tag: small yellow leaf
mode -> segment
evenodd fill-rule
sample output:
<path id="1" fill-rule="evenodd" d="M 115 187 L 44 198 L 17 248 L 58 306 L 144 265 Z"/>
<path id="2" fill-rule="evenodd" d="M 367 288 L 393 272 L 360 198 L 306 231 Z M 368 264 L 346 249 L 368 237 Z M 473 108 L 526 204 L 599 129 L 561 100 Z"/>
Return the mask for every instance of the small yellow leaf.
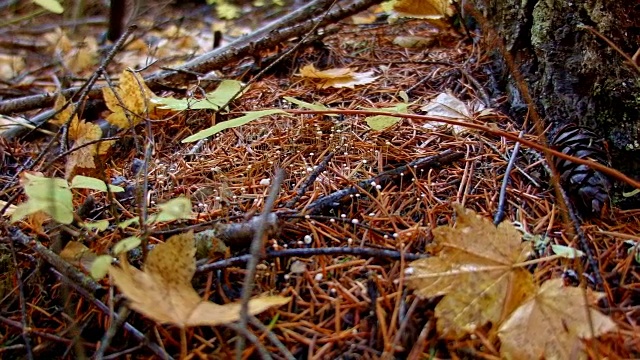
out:
<path id="1" fill-rule="evenodd" d="M 403 16 L 421 18 L 434 19 L 438 19 L 451 14 L 450 6 L 451 0 L 396 0 L 393 4 L 393 9 L 401 15 Z"/>
<path id="2" fill-rule="evenodd" d="M 322 71 L 318 70 L 311 64 L 301 67 L 299 75 L 316 84 L 316 87 L 322 89 L 330 87 L 341 88 L 354 88 L 355 85 L 362 85 L 370 83 L 376 80 L 378 78 L 373 75 L 373 71 L 365 72 L 361 73 L 355 72 L 350 68 L 335 68 Z"/>
<path id="3" fill-rule="evenodd" d="M 68 105 L 65 109 L 56 114 L 50 121 L 50 123 L 60 126 L 64 124 L 68 121 L 75 110 L 75 106 L 73 103 Z M 61 110 L 67 102 L 65 98 L 59 94 L 56 98 L 54 105 L 54 110 L 57 111 Z M 71 123 L 79 121 L 77 115 L 74 115 L 73 119 Z"/>
<path id="4" fill-rule="evenodd" d="M 537 294 L 519 307 L 501 326 L 498 333 L 502 343 L 500 351 L 503 359 L 568 359 L 581 358 L 578 353 L 584 353 L 584 344 L 580 339 L 589 339 L 617 329 L 616 325 L 610 317 L 604 315 L 598 311 L 590 308 L 586 301 L 584 289 L 564 286 L 562 279 L 553 279 L 543 283 Z"/>
<path id="5" fill-rule="evenodd" d="M 155 106 L 149 99 L 155 96 L 145 83 L 143 78 L 137 73 L 126 70 L 121 74 L 120 82 L 118 86 L 114 89 L 103 88 L 103 95 L 107 108 L 113 112 L 105 119 L 110 123 L 120 128 L 127 128 L 131 125 L 135 126 L 145 117 L 147 113 L 152 111 Z M 125 116 L 125 111 L 128 113 L 129 117 Z M 118 100 L 118 96 L 122 102 L 121 104 Z"/>
<path id="6" fill-rule="evenodd" d="M 157 245 L 155 249 L 150 252 L 142 272 L 128 264 L 125 256 L 121 255 L 121 268 L 111 266 L 109 272 L 115 284 L 130 301 L 131 308 L 160 323 L 170 323 L 183 328 L 188 326 L 211 325 L 218 325 L 238 320 L 240 308 L 238 304 L 219 305 L 202 299 L 192 287 L 191 280 L 195 272 L 195 248 L 193 232 L 172 236 L 166 243 Z M 256 314 L 269 308 L 287 303 L 291 299 L 284 297 L 276 296 L 272 297 L 251 299 L 248 310 L 252 314 Z"/>

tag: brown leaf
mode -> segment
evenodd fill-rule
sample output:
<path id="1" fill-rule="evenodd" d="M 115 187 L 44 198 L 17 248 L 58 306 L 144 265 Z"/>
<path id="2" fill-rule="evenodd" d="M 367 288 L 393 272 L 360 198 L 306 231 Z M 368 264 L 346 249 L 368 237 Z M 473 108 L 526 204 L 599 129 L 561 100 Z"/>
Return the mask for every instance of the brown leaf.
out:
<path id="1" fill-rule="evenodd" d="M 150 253 L 142 271 L 131 266 L 123 255 L 121 262 L 121 268 L 111 266 L 109 272 L 118 288 L 130 301 L 131 308 L 160 323 L 170 323 L 183 328 L 188 326 L 209 325 L 217 325 L 239 320 L 239 304 L 232 304 L 220 305 L 201 299 L 190 283 L 195 271 L 195 248 L 193 232 L 171 237 L 166 243 L 158 245 Z M 276 296 L 253 298 L 248 305 L 250 314 L 256 314 L 274 306 L 278 306 L 287 303 L 291 298 Z"/>
<path id="2" fill-rule="evenodd" d="M 616 325 L 610 317 L 604 315 L 598 311 L 590 308 L 586 301 L 585 290 L 580 288 L 564 286 L 562 279 L 553 279 L 543 283 L 537 294 L 517 309 L 501 326 L 498 333 L 502 344 L 500 350 L 503 358 L 510 359 L 562 359 L 585 358 L 584 345 L 581 339 L 589 339 L 617 329 Z"/>
<path id="3" fill-rule="evenodd" d="M 321 71 L 316 69 L 312 64 L 308 64 L 300 69 L 300 73 L 298 75 L 316 84 L 317 88 L 323 89 L 328 87 L 341 88 L 345 87 L 352 88 L 356 85 L 361 85 L 371 83 L 378 78 L 374 76 L 372 71 L 361 73 L 355 72 L 350 68 L 337 68 Z"/>
<path id="4" fill-rule="evenodd" d="M 410 264 L 413 271 L 408 280 L 408 285 L 416 290 L 417 294 L 427 297 L 445 296 L 436 307 L 437 327 L 441 333 L 458 337 L 490 322 L 494 324 L 500 323 L 527 298 L 535 292 L 535 285 L 531 273 L 516 265 L 525 259 L 530 245 L 522 243 L 520 234 L 510 223 L 504 222 L 496 228 L 489 220 L 457 205 L 457 222 L 455 228 L 442 226 L 433 230 L 437 246 L 441 248 L 436 256 L 416 261 Z"/>

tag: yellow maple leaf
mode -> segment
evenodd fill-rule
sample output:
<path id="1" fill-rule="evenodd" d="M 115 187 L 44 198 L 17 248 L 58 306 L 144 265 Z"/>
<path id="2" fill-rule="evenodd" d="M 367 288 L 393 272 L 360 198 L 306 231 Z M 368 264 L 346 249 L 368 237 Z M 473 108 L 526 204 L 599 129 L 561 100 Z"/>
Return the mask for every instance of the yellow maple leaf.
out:
<path id="1" fill-rule="evenodd" d="M 581 340 L 595 337 L 618 328 L 612 319 L 596 310 L 589 308 L 583 289 L 564 286 L 562 279 L 553 279 L 543 283 L 538 292 L 515 311 L 511 315 L 501 326 L 498 333 L 501 340 L 501 353 L 503 358 L 510 359 L 564 359 L 587 358 L 583 352 L 584 344 Z M 597 296 L 604 296 L 600 292 Z"/>
<path id="2" fill-rule="evenodd" d="M 191 280 L 195 272 L 195 246 L 193 232 L 172 236 L 166 243 L 158 245 L 154 250 L 150 252 L 142 271 L 131 266 L 127 261 L 125 255 L 121 256 L 121 268 L 110 266 L 109 272 L 115 284 L 130 301 L 131 308 L 160 323 L 169 323 L 183 328 L 191 326 L 225 324 L 239 319 L 240 305 L 235 303 L 223 305 L 219 305 L 202 299 L 191 285 Z M 290 301 L 289 297 L 273 296 L 253 298 L 249 303 L 249 313 L 256 314 L 275 306 L 280 306 Z"/>
<path id="3" fill-rule="evenodd" d="M 301 68 L 298 75 L 316 84 L 317 88 L 322 89 L 330 87 L 341 88 L 347 87 L 352 89 L 356 85 L 361 85 L 371 83 L 378 78 L 374 76 L 372 71 L 360 73 L 354 71 L 350 68 L 335 68 L 321 71 L 315 68 L 313 64 L 308 64 Z"/>
<path id="4" fill-rule="evenodd" d="M 436 244 L 440 249 L 436 256 L 415 261 L 410 264 L 408 284 L 419 296 L 432 297 L 445 295 L 435 308 L 437 327 L 441 334 L 448 335 L 458 338 L 490 322 L 494 324 L 500 323 L 527 298 L 536 291 L 532 275 L 525 269 L 518 266 L 526 257 L 530 250 L 530 244 L 522 243 L 520 233 L 509 222 L 503 222 L 497 228 L 487 219 L 456 205 L 457 222 L 455 227 L 441 226 L 433 230 Z"/>
<path id="5" fill-rule="evenodd" d="M 155 96 L 145 83 L 143 78 L 137 73 L 126 70 L 122 72 L 119 85 L 114 90 L 110 88 L 103 88 L 103 95 L 107 108 L 114 113 L 105 118 L 108 122 L 120 128 L 127 128 L 131 125 L 137 125 L 145 116 L 149 112 L 153 110 L 154 105 L 148 100 Z M 118 96 L 123 102 L 118 101 Z M 128 118 L 126 114 L 129 114 L 130 122 Z"/>

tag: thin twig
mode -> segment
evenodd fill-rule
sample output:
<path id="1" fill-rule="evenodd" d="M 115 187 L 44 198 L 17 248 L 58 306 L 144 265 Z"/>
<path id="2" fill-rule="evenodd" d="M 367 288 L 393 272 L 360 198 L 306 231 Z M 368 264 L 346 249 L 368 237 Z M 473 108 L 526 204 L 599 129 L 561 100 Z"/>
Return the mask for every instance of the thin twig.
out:
<path id="1" fill-rule="evenodd" d="M 580 248 L 585 254 L 589 266 L 593 273 L 595 289 L 599 291 L 604 289 L 604 280 L 600 271 L 599 265 L 581 227 L 582 223 L 565 191 L 562 188 L 560 189 L 563 199 L 567 205 L 567 211 L 577 237 Z M 605 301 L 609 302 L 605 299 Z"/>
<path id="2" fill-rule="evenodd" d="M 117 331 L 123 323 L 127 317 L 130 311 L 128 307 L 122 306 L 119 311 L 117 315 L 113 317 L 109 327 L 103 336 L 100 342 L 100 346 L 94 355 L 94 360 L 101 360 L 104 358 L 104 354 L 106 350 L 109 346 L 111 342 Z"/>
<path id="3" fill-rule="evenodd" d="M 225 325 L 229 328 L 235 331 L 239 334 L 238 340 L 242 339 L 243 343 L 245 338 L 255 346 L 260 356 L 264 360 L 271 360 L 272 358 L 269 352 L 255 335 L 249 331 L 246 327 L 242 327 L 234 323 L 230 323 Z"/>
<path id="4" fill-rule="evenodd" d="M 408 262 L 429 256 L 425 254 L 402 253 L 399 251 L 387 249 L 357 247 L 324 247 L 322 248 L 311 248 L 289 249 L 266 252 L 265 259 L 285 257 L 309 257 L 321 255 L 329 256 L 344 255 L 360 256 L 366 258 L 385 258 L 393 260 L 400 260 L 403 256 Z M 199 265 L 196 270 L 197 273 L 208 271 L 216 270 L 238 265 L 249 261 L 251 254 L 234 257 L 208 264 Z"/>
<path id="5" fill-rule="evenodd" d="M 505 216 L 506 196 L 507 186 L 510 178 L 510 174 L 513 169 L 519 150 L 520 142 L 516 142 L 506 169 L 500 191 L 499 198 L 498 207 L 495 214 L 494 219 L 494 224 L 496 226 L 502 222 Z M 518 137 L 522 137 L 525 132 L 521 131 Z"/>
<path id="6" fill-rule="evenodd" d="M 65 278 L 66 277 L 55 269 L 49 269 L 62 280 L 67 282 L 72 287 L 82 296 L 99 309 L 103 314 L 113 316 L 114 321 L 120 321 L 120 317 L 112 312 L 107 305 L 106 305 L 85 289 L 76 283 Z M 123 327 L 126 331 L 133 335 L 136 339 L 138 341 L 144 345 L 155 354 L 158 358 L 163 359 L 171 360 L 173 359 L 163 348 L 147 339 L 144 334 L 127 322 L 123 322 Z"/>
<path id="7" fill-rule="evenodd" d="M 282 342 L 278 339 L 276 335 L 253 315 L 249 315 L 249 319 L 252 325 L 254 326 L 264 333 L 272 344 L 276 346 L 276 347 L 284 356 L 288 360 L 295 360 L 295 358 Z"/>
<path id="8" fill-rule="evenodd" d="M 264 232 L 269 215 L 273 208 L 279 192 L 282 183 L 284 178 L 284 170 L 277 168 L 271 190 L 264 207 L 263 212 L 260 216 L 260 222 L 256 229 L 250 250 L 251 256 L 247 265 L 247 270 L 243 285 L 241 302 L 240 317 L 238 327 L 242 329 L 246 328 L 248 321 L 248 306 L 253 288 L 255 275 L 257 270 L 257 266 L 264 252 Z M 241 355 L 244 350 L 245 342 L 243 337 L 239 337 L 236 346 L 236 359 L 241 360 Z"/>
<path id="9" fill-rule="evenodd" d="M 305 181 L 296 192 L 296 195 L 283 206 L 286 208 L 292 208 L 297 203 L 307 190 L 307 188 L 313 184 L 317 178 L 326 168 L 329 162 L 333 157 L 335 153 L 333 152 L 329 152 L 318 166 L 314 168 L 311 173 Z"/>
<path id="10" fill-rule="evenodd" d="M 11 250 L 14 270 L 15 270 L 16 279 L 18 290 L 21 316 L 22 328 L 22 335 L 24 342 L 27 358 L 30 360 L 34 359 L 32 350 L 30 337 L 28 331 L 26 307 L 26 302 L 24 294 L 24 285 L 22 279 L 22 273 L 18 264 L 15 248 L 13 242 L 10 242 L 9 245 Z"/>
<path id="11" fill-rule="evenodd" d="M 373 183 L 383 186 L 397 176 L 411 171 L 415 168 L 435 167 L 458 160 L 465 155 L 459 152 L 455 152 L 451 150 L 446 150 L 441 153 L 436 155 L 418 159 L 411 162 L 410 163 L 382 173 L 368 180 L 361 181 L 356 185 L 340 190 L 318 199 L 305 208 L 305 212 L 310 214 L 319 213 L 328 208 L 336 207 L 344 197 L 354 194 L 359 193 L 359 189 L 369 189 Z"/>
<path id="12" fill-rule="evenodd" d="M 25 234 L 18 228 L 13 226 L 8 228 L 8 232 L 12 241 L 14 241 L 26 247 L 34 250 L 39 254 L 51 265 L 69 279 L 94 294 L 96 294 L 104 291 L 101 285 L 91 278 L 87 276 L 72 265 L 63 259 L 57 254 L 46 247 L 36 240 L 31 238 Z"/>

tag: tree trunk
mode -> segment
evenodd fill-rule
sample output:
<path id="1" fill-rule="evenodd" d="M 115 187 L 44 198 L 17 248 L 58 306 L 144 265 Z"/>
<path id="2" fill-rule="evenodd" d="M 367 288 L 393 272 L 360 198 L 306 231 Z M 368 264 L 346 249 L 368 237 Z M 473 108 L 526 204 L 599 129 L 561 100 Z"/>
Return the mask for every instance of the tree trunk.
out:
<path id="1" fill-rule="evenodd" d="M 640 1 L 631 0 L 471 0 L 471 5 L 486 19 L 486 23 L 501 37 L 518 70 L 525 79 L 537 109 L 542 118 L 555 129 L 567 123 L 572 123 L 593 128 L 596 133 L 607 139 L 615 168 L 635 178 L 640 178 L 640 75 L 624 57 L 602 39 L 580 25 L 589 26 L 610 40 L 631 58 L 640 46 Z M 526 113 L 526 106 L 503 60 L 503 54 L 496 53 L 498 69 L 502 76 L 503 91 L 507 92 L 514 114 L 522 118 Z"/>

